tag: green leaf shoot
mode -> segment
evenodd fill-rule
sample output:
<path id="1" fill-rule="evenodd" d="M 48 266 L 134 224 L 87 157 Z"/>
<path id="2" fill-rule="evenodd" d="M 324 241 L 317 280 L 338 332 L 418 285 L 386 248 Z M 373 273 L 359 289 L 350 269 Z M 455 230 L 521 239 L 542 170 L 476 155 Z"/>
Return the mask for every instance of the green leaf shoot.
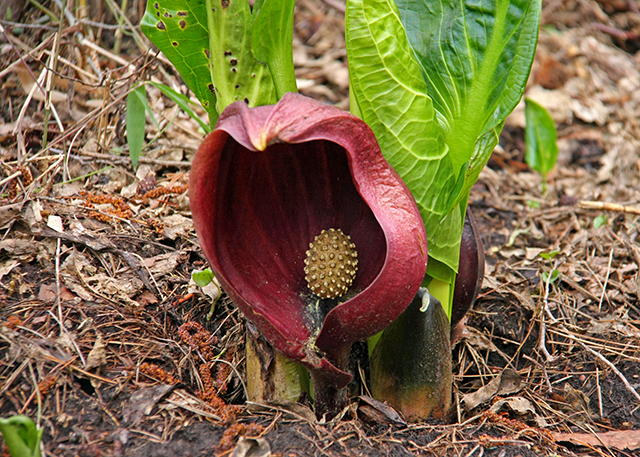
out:
<path id="1" fill-rule="evenodd" d="M 526 148 L 525 159 L 526 163 L 533 169 L 541 173 L 543 180 L 543 192 L 546 186 L 546 179 L 547 173 L 553 169 L 556 162 L 558 153 L 557 138 L 557 132 L 555 124 L 551 116 L 545 108 L 532 100 L 525 98 L 525 117 L 526 121 L 525 134 L 525 144 Z"/>
<path id="2" fill-rule="evenodd" d="M 195 271 L 192 273 L 192 277 L 195 283 L 200 287 L 204 287 L 211 283 L 214 279 L 214 275 L 211 269 L 207 268 L 201 271 Z"/>
<path id="3" fill-rule="evenodd" d="M 5 419 L 0 417 L 0 432 L 9 452 L 12 457 L 41 457 L 40 444 L 43 433 L 43 429 L 38 429 L 34 423 L 29 417 L 22 415 L 16 415 Z"/>
<path id="4" fill-rule="evenodd" d="M 546 283 L 553 284 L 561 275 L 558 269 L 552 269 L 550 276 L 548 272 L 542 272 L 541 277 L 542 277 L 542 281 L 546 284 Z"/>
<path id="5" fill-rule="evenodd" d="M 546 252 L 542 252 L 538 255 L 541 257 L 546 260 L 550 260 L 560 253 L 560 251 L 558 250 L 553 250 Z"/>
<path id="6" fill-rule="evenodd" d="M 259 0 L 254 4 L 253 11 L 254 21 L 252 31 L 252 48 L 254 57 L 257 61 L 268 65 L 276 90 L 278 100 L 287 92 L 297 92 L 297 88 L 293 60 L 293 29 L 295 0 Z"/>
<path id="7" fill-rule="evenodd" d="M 594 218 L 593 222 L 593 226 L 596 230 L 597 229 L 607 224 L 608 223 L 608 219 L 606 215 L 602 214 Z"/>
<path id="8" fill-rule="evenodd" d="M 146 98 L 146 92 L 144 86 L 139 86 L 131 91 L 127 97 L 126 129 L 127 141 L 129 148 L 129 153 L 134 169 L 137 168 L 140 155 L 144 144 L 146 117 L 145 112 L 148 105 Z"/>

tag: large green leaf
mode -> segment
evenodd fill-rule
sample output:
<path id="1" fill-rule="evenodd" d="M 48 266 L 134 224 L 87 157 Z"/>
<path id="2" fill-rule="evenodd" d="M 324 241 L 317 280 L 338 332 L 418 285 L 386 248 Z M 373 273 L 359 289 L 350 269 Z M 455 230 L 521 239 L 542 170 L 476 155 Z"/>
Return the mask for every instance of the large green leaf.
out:
<path id="1" fill-rule="evenodd" d="M 394 0 L 350 0 L 347 5 L 345 26 L 351 88 L 361 116 L 373 130 L 384 155 L 404 180 L 416 199 L 427 231 L 429 246 L 429 256 L 442 262 L 457 271 L 463 216 L 458 206 L 447 215 L 446 211 L 451 207 L 450 195 L 456 188 L 455 174 L 426 84 L 421 75 L 421 69 L 409 45 Z"/>
<path id="2" fill-rule="evenodd" d="M 268 65 L 279 99 L 288 91 L 297 92 L 297 88 L 294 69 L 292 44 L 295 0 L 258 0 L 254 5 L 253 10 L 254 22 L 252 32 L 252 48 L 254 57 L 259 61 Z"/>
<path id="3" fill-rule="evenodd" d="M 141 23 L 142 31 L 174 65 L 187 85 L 191 89 L 208 113 L 211 125 L 215 124 L 218 114 L 209 66 L 209 33 L 207 27 L 207 14 L 204 0 L 148 0 L 146 10 Z"/>
<path id="4" fill-rule="evenodd" d="M 275 87 L 267 65 L 257 62 L 253 56 L 251 46 L 251 39 L 253 19 L 248 0 L 206 0 L 208 18 L 209 42 L 211 61 L 211 67 L 217 100 L 218 111 L 220 112 L 229 104 L 238 100 L 244 100 L 250 107 L 273 104 L 277 101 Z"/>
<path id="5" fill-rule="evenodd" d="M 237 100 L 244 100 L 252 106 L 275 103 L 275 89 L 267 66 L 256 62 L 251 52 L 251 30 L 253 18 L 247 0 L 149 0 L 141 25 L 143 32 L 169 59 L 208 112 L 211 125 L 215 124 L 219 113 L 229 104 Z"/>
<path id="6" fill-rule="evenodd" d="M 456 174 L 460 173 L 464 164 L 468 164 L 465 170 L 465 182 L 452 206 L 464 200 L 492 152 L 506 117 L 520 101 L 527 82 L 536 48 L 540 18 L 541 0 L 396 0 L 409 42 L 417 57 L 445 134 L 445 140 L 450 149 L 451 160 Z"/>

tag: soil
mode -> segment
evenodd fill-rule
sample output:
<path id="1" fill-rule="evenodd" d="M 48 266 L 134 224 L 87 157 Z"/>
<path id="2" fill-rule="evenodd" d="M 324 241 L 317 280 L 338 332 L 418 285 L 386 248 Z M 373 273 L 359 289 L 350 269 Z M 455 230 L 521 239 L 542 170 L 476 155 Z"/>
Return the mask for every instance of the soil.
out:
<path id="1" fill-rule="evenodd" d="M 112 26 L 123 16 L 100 3 L 85 14 L 81 46 L 77 28 L 61 28 L 58 75 L 51 88 L 55 113 L 45 110 L 40 96 L 28 102 L 27 95 L 48 56 L 40 49 L 51 49 L 58 25 L 48 25 L 43 12 L 29 4 L 10 20 L 0 22 L 6 30 L 0 42 L 0 162 L 0 418 L 24 413 L 44 430 L 42 449 L 47 456 L 198 456 L 203 455 L 280 456 L 627 456 L 640 455 L 640 155 L 640 53 L 640 15 L 635 1 L 565 1 L 545 0 L 538 51 L 526 95 L 548 109 L 558 127 L 559 161 L 545 181 L 524 162 L 524 108 L 520 105 L 507 121 L 498 146 L 471 193 L 470 205 L 479 225 L 486 256 L 485 279 L 480 296 L 454 340 L 454 403 L 448 420 L 411 424 L 395 421 L 356 395 L 347 409 L 331 422 L 316 421 L 304 398 L 298 405 L 257 405 L 245 402 L 244 318 L 229 299 L 214 288 L 207 293 L 190 281 L 192 272 L 207 267 L 191 222 L 187 190 L 190 161 L 203 136 L 197 124 L 154 88 L 148 88 L 148 100 L 161 129 L 147 118 L 146 145 L 137 171 L 131 165 L 124 138 L 125 94 L 136 82 L 152 78 L 188 92 L 171 66 L 151 53 L 126 30 L 118 55 L 113 52 L 119 41 Z M 302 0 L 297 3 L 294 54 L 299 87 L 303 94 L 349 109 L 343 0 Z M 517 379 L 518 390 L 489 394 L 467 411 L 470 399 L 494 379 L 509 375 Z M 134 2 L 125 16 L 134 22 L 141 17 L 144 2 Z M 211 295 L 218 297 L 210 319 Z M 19 54 L 31 70 L 19 67 Z M 58 6 L 45 2 L 56 15 Z"/>

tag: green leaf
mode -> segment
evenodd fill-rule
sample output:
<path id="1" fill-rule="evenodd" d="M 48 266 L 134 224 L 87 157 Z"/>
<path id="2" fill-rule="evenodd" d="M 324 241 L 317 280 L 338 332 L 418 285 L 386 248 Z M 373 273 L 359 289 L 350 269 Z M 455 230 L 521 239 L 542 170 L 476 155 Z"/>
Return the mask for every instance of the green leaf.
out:
<path id="1" fill-rule="evenodd" d="M 409 45 L 396 7 L 392 0 L 354 0 L 348 2 L 345 21 L 347 51 L 349 58 L 350 85 L 360 116 L 373 130 L 383 153 L 390 163 L 401 176 L 414 195 L 424 221 L 429 243 L 429 257 L 437 259 L 453 270 L 457 270 L 462 223 L 464 214 L 458 205 L 449 214 L 450 196 L 456 188 L 456 179 L 432 101 L 427 92 L 428 88 L 421 76 L 421 69 Z"/>
<path id="2" fill-rule="evenodd" d="M 127 141 L 129 148 L 129 153 L 134 169 L 137 168 L 138 161 L 144 144 L 146 119 L 145 112 L 145 104 L 148 108 L 146 97 L 146 92 L 144 86 L 139 86 L 130 92 L 127 98 L 127 104 L 126 127 Z"/>
<path id="3" fill-rule="evenodd" d="M 211 127 L 202 121 L 191 107 L 191 101 L 184 95 L 177 92 L 168 86 L 160 83 L 149 81 L 148 83 L 159 89 L 162 93 L 175 103 L 193 119 L 198 122 L 198 123 L 205 133 L 209 133 L 212 130 Z"/>
<path id="4" fill-rule="evenodd" d="M 549 284 L 553 284 L 560 276 L 560 271 L 556 269 L 552 270 L 550 277 L 547 272 L 543 272 L 541 276 L 543 281 L 546 285 L 547 281 Z"/>
<path id="5" fill-rule="evenodd" d="M 436 2 L 423 0 L 396 0 L 409 43 L 415 52 L 445 135 L 445 141 L 449 148 L 453 168 L 456 176 L 463 172 L 462 165 L 469 161 L 465 174 L 465 184 L 453 202 L 457 203 L 464 201 L 496 145 L 505 119 L 521 99 L 530 71 L 537 43 L 541 4 L 541 0 L 441 0 Z"/>
<path id="6" fill-rule="evenodd" d="M 596 230 L 597 229 L 608 223 L 608 219 L 606 215 L 602 214 L 593 219 L 593 226 Z"/>
<path id="7" fill-rule="evenodd" d="M 525 137 L 526 152 L 525 157 L 526 163 L 533 169 L 541 173 L 543 178 L 543 182 L 545 182 L 547 173 L 552 170 L 555 165 L 558 153 L 557 138 L 557 131 L 553 120 L 547 110 L 542 106 L 526 97 L 525 102 L 525 116 L 526 120 Z"/>
<path id="8" fill-rule="evenodd" d="M 204 287 L 212 282 L 214 278 L 214 275 L 211 269 L 208 268 L 202 271 L 195 271 L 192 273 L 192 277 L 195 283 L 200 287 Z"/>
<path id="9" fill-rule="evenodd" d="M 26 416 L 21 415 L 17 415 L 6 419 L 0 419 L 0 432 L 5 443 L 12 457 L 41 457 L 40 445 L 43 430 L 37 428 L 33 421 Z"/>
<path id="10" fill-rule="evenodd" d="M 297 92 L 297 88 L 293 60 L 293 49 L 292 44 L 295 0 L 260 0 L 255 3 L 253 10 L 254 21 L 252 33 L 252 46 L 253 54 L 257 61 L 267 64 L 276 88 L 278 99 L 282 97 L 286 92 Z"/>
<path id="11" fill-rule="evenodd" d="M 253 20 L 249 4 L 246 0 L 206 0 L 206 12 L 204 17 L 208 22 L 210 58 L 210 69 L 214 82 L 218 112 L 222 112 L 225 107 L 238 100 L 244 100 L 250 107 L 273 104 L 277 101 L 275 88 L 268 66 L 255 61 L 251 48 L 251 40 Z"/>
<path id="12" fill-rule="evenodd" d="M 553 251 L 546 252 L 542 252 L 538 255 L 541 255 L 539 256 L 546 260 L 550 260 L 554 258 L 555 256 L 559 254 L 560 251 L 558 250 L 551 250 Z"/>
<path id="13" fill-rule="evenodd" d="M 209 32 L 207 26 L 207 16 L 205 0 L 148 0 L 146 10 L 141 23 L 142 31 L 174 65 L 187 85 L 202 104 L 209 115 L 211 127 L 215 124 L 218 117 L 216 102 L 209 65 Z"/>

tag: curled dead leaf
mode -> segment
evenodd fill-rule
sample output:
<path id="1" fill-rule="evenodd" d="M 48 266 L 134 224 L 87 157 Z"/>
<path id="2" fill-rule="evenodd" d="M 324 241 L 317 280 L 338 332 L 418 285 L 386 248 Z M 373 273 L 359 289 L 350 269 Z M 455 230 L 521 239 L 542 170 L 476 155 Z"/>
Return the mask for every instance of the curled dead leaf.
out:
<path id="1" fill-rule="evenodd" d="M 107 346 L 102 337 L 98 335 L 95 341 L 94 346 L 87 356 L 85 369 L 89 370 L 99 368 L 106 364 L 106 348 Z"/>
<path id="2" fill-rule="evenodd" d="M 498 395 L 502 396 L 517 392 L 521 389 L 521 378 L 513 369 L 505 368 L 502 373 L 477 391 L 466 395 L 461 399 L 466 410 L 470 411 L 481 404 L 491 400 L 494 396 Z"/>

